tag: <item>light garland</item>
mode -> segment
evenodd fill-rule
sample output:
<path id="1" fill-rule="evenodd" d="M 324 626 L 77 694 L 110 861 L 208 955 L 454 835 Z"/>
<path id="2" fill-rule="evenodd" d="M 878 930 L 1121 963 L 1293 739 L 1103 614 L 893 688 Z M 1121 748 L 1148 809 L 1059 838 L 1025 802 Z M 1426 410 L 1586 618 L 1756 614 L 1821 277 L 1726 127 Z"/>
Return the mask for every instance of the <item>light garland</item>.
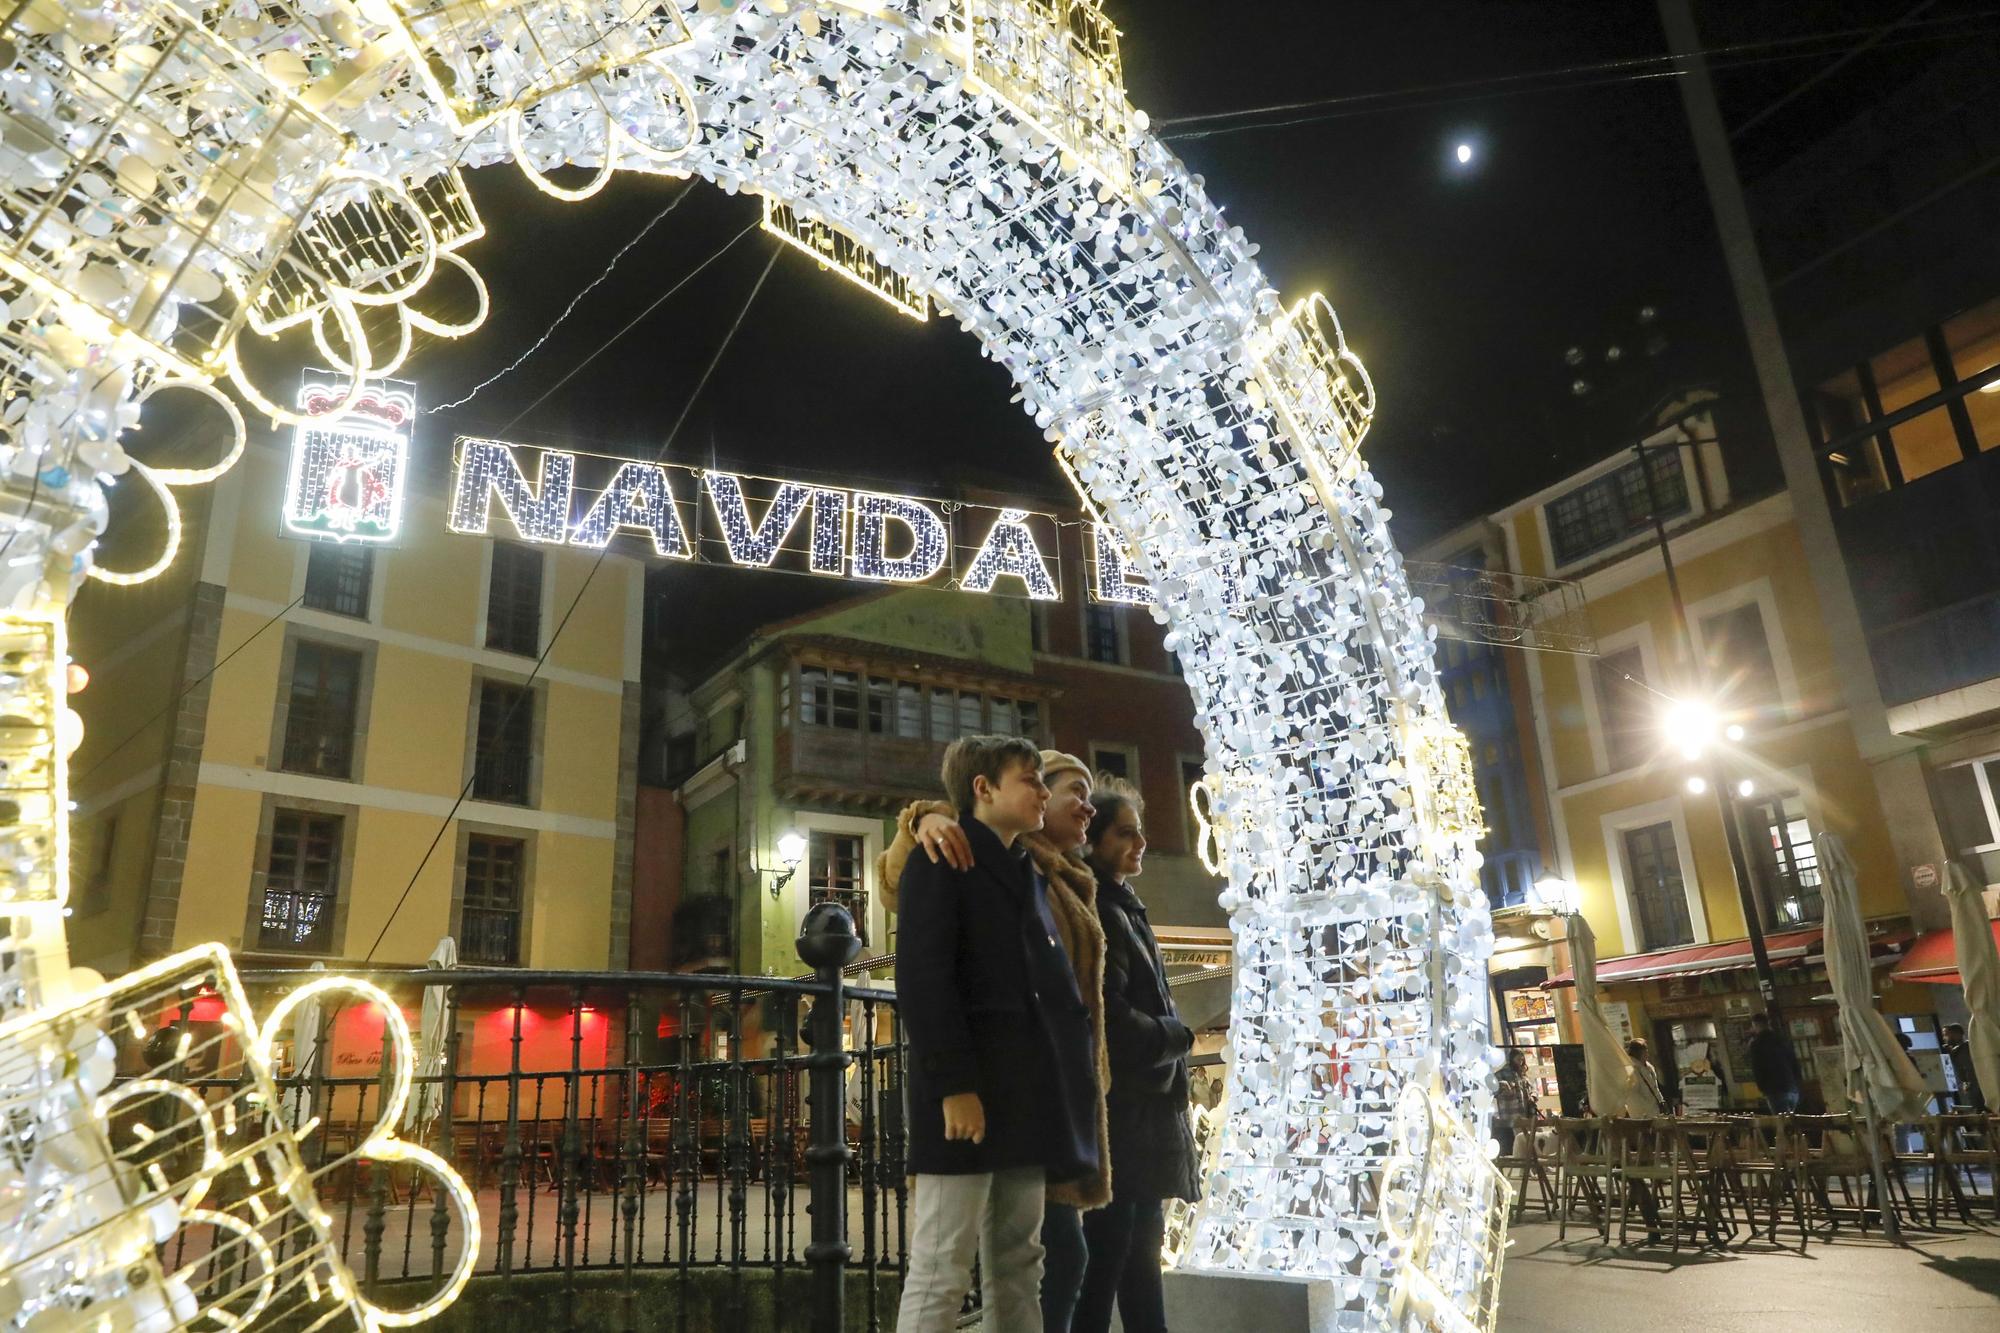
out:
<path id="1" fill-rule="evenodd" d="M 1157 604 L 1158 595 L 1150 584 L 1132 581 L 1132 570 L 1126 557 L 1122 538 L 1114 529 L 1102 523 L 1092 524 L 1093 551 L 1094 555 L 1092 590 L 1094 599 L 1102 602 L 1152 607 Z"/>
<path id="2" fill-rule="evenodd" d="M 732 563 L 759 568 L 769 568 L 802 512 L 815 499 L 810 488 L 795 482 L 782 482 L 770 498 L 761 521 L 752 525 L 740 477 L 726 472 L 710 471 L 703 473 L 702 482 L 722 531 Z M 819 541 L 814 541 L 815 555 L 820 551 Z"/>
<path id="3" fill-rule="evenodd" d="M 445 172 L 515 157 L 541 186 L 552 167 L 686 171 L 790 209 L 792 237 L 855 281 L 948 311 L 1005 370 L 1092 508 L 1144 565 L 1208 744 L 1212 827 L 1236 944 L 1227 1117 L 1184 1253 L 1189 1268 L 1328 1280 L 1334 1327 L 1389 1329 L 1410 1314 L 1490 1328 L 1504 1216 L 1438 1239 L 1492 1195 L 1458 1148 L 1406 1213 L 1378 1205 L 1405 1096 L 1420 1089 L 1434 1140 L 1475 1144 L 1491 1111 L 1484 968 L 1492 936 L 1477 876 L 1477 822 L 1442 727 L 1433 651 L 1360 445 L 1375 393 L 1323 297 L 1282 309 L 1247 240 L 1124 99 L 1115 32 L 1093 0 L 886 0 L 862 3 L 625 6 L 624 0 L 364 0 L 356 7 L 278 0 L 214 11 L 203 27 L 169 0 L 32 1 L 9 15 L 20 60 L 0 77 L 1 268 L 18 286 L 0 343 L 0 393 L 30 402 L 4 435 L 11 514 L 58 596 L 105 522 L 101 484 L 147 382 L 226 375 L 258 411 L 291 420 L 243 374 L 236 337 L 246 322 L 311 317 L 350 368 L 370 362 L 356 300 L 407 296 L 471 221 Z M 574 457 L 544 454 L 535 486 L 501 443 L 462 440 L 451 526 L 483 532 L 494 493 L 528 540 L 570 541 Z M 856 576 L 901 581 L 931 577 L 950 556 L 946 524 L 913 501 L 855 494 L 850 539 L 815 497 L 812 561 L 826 569 L 843 543 Z M 74 1264 L 94 1282 L 113 1282 L 123 1241 Z M 328 246 L 340 216 L 367 220 L 375 240 Z M 646 482 L 634 482 L 586 535 L 608 534 Z M 890 556 L 890 523 L 909 531 L 910 553 Z"/>
<path id="4" fill-rule="evenodd" d="M 393 542 L 399 535 L 408 476 L 411 430 L 416 414 L 412 385 L 369 385 L 355 398 L 344 377 L 331 385 L 309 378 L 300 391 L 298 403 L 306 423 L 295 428 L 284 499 L 283 522 L 287 531 L 300 536 L 377 544 Z M 340 401 L 354 397 L 350 408 L 336 412 Z"/>
<path id="5" fill-rule="evenodd" d="M 899 582 L 922 582 L 935 576 L 944 568 L 950 547 L 945 522 L 930 508 L 906 497 L 855 491 L 852 499 L 853 519 L 852 577 L 865 580 Z M 891 522 L 906 530 L 911 540 L 910 551 L 899 557 L 887 555 Z"/>
<path id="6" fill-rule="evenodd" d="M 593 549 L 603 549 L 617 530 L 631 527 L 649 536 L 655 556 L 689 560 L 693 553 L 663 469 L 655 465 L 636 462 L 624 463 L 569 537 L 570 544 Z M 545 491 L 549 474 L 545 462 L 543 471 Z"/>
<path id="7" fill-rule="evenodd" d="M 1036 600 L 1059 600 L 1060 592 L 1031 530 L 1026 522 L 1027 510 L 1004 509 L 992 524 L 961 584 L 964 591 L 990 592 L 999 578 L 1005 576 L 1020 579 L 1029 596 Z"/>

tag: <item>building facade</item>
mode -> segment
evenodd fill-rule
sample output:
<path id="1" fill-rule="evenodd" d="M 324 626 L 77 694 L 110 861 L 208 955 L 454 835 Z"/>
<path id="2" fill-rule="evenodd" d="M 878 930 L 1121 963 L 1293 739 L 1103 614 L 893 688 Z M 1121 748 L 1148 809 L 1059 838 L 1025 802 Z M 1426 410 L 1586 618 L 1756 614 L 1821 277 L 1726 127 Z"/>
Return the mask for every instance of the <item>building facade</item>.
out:
<path id="1" fill-rule="evenodd" d="M 1748 1017 L 1759 1007 L 1746 916 L 1722 821 L 1736 820 L 1747 856 L 1749 900 L 1777 967 L 1777 1003 L 1806 1063 L 1835 1038 L 1829 1010 L 1809 1001 L 1825 988 L 1818 924 L 1824 911 L 1816 834 L 1837 833 L 1858 868 L 1862 909 L 1884 960 L 1909 937 L 1910 907 L 1883 810 L 1849 715 L 1786 492 L 1738 493 L 1714 405 L 1698 393 L 1672 408 L 1644 455 L 1626 449 L 1495 514 L 1511 567 L 1524 574 L 1577 580 L 1589 604 L 1597 655 L 1524 654 L 1534 743 L 1546 783 L 1556 865 L 1596 937 L 1603 989 L 1614 1024 L 1649 1039 L 1663 1073 L 1676 1083 L 1688 1064 L 1710 1063 L 1722 1079 L 1710 1088 L 1724 1105 L 1755 1102 L 1747 1061 Z M 1518 1007 L 1534 1010 L 1533 989 L 1561 988 L 1569 978 L 1559 936 L 1544 924 L 1539 955 L 1532 934 L 1505 950 Z M 1934 1006 L 1926 988 L 1889 985 L 1882 1005 L 1929 1027 Z M 1663 516 L 1686 619 L 1683 631 L 1653 522 Z M 1684 751 L 1690 718 L 1707 743 L 1699 760 Z"/>
<path id="2" fill-rule="evenodd" d="M 958 736 L 986 732 L 1024 735 L 1135 783 L 1146 799 L 1150 847 L 1141 888 L 1155 921 L 1183 933 L 1185 948 L 1226 948 L 1217 882 L 1195 857 L 1186 786 L 1200 773 L 1201 749 L 1190 695 L 1163 645 L 1163 632 L 1143 610 L 1090 600 L 1084 589 L 1084 564 L 1065 550 L 1062 600 L 1041 603 L 938 589 L 881 589 L 761 629 L 681 699 L 662 695 L 661 708 L 680 721 L 661 728 L 679 767 L 658 787 L 642 787 L 636 956 L 663 960 L 677 969 L 796 975 L 795 939 L 805 912 L 818 901 L 837 900 L 852 911 L 865 942 L 861 963 L 875 979 L 892 979 L 896 920 L 884 907 L 875 860 L 895 833 L 895 815 L 912 800 L 939 799 L 943 750 Z"/>
<path id="3" fill-rule="evenodd" d="M 249 963 L 420 963 L 444 935 L 455 937 L 461 961 L 552 968 L 622 967 L 628 954 L 643 570 L 636 561 L 595 551 L 459 535 L 446 527 L 443 444 L 418 439 L 400 536 L 383 546 L 284 535 L 290 438 L 255 438 L 242 461 L 214 486 L 193 491 L 184 548 L 164 577 L 132 589 L 90 585 L 75 604 L 72 651 L 95 677 L 79 701 L 87 732 L 75 769 L 78 886 L 69 931 L 76 960 L 108 972 L 200 942 L 219 939 Z"/>

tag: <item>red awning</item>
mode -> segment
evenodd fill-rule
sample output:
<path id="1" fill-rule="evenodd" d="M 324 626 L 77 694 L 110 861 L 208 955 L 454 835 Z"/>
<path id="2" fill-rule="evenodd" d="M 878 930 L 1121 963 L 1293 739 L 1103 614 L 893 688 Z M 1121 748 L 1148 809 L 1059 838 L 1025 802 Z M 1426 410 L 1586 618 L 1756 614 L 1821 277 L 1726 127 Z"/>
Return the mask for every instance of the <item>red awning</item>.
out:
<path id="1" fill-rule="evenodd" d="M 1957 968 L 1955 945 L 1952 929 L 1947 928 L 1923 933 L 1915 942 L 1890 974 L 1891 980 L 1926 983 L 1958 985 L 1962 983 Z M 1989 922 L 1997 941 L 2000 941 L 2000 920 Z"/>
<path id="2" fill-rule="evenodd" d="M 1689 976 L 1754 967 L 1754 959 L 1748 939 L 1720 943 L 1688 946 L 1601 960 L 1596 968 L 1599 984 L 1631 982 L 1668 976 Z M 1803 961 L 1819 942 L 1823 931 L 1817 928 L 1767 935 L 1766 952 L 1774 962 Z M 1565 970 L 1543 984 L 1545 990 L 1575 985 L 1573 971 Z"/>

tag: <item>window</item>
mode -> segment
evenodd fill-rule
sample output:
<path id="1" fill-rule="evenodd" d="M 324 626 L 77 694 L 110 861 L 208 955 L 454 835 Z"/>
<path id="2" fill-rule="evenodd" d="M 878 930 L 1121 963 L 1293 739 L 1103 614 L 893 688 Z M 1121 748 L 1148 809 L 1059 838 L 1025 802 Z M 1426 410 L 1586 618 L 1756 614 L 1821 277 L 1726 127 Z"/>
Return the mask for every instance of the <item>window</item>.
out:
<path id="1" fill-rule="evenodd" d="M 1031 652 L 1047 652 L 1047 632 L 1045 612 L 1041 606 L 1029 607 Z"/>
<path id="2" fill-rule="evenodd" d="M 342 826 L 341 817 L 281 808 L 274 812 L 267 863 L 259 939 L 260 948 L 325 953 L 332 952 Z"/>
<path id="3" fill-rule="evenodd" d="M 732 868 L 732 848 L 725 846 L 713 851 L 709 859 L 707 890 L 713 894 L 729 894 L 733 891 Z"/>
<path id="4" fill-rule="evenodd" d="M 520 933 L 525 864 L 525 843 L 520 839 L 468 834 L 460 940 L 461 958 L 468 962 L 514 964 L 520 961 Z"/>
<path id="5" fill-rule="evenodd" d="M 369 613 L 373 552 L 370 547 L 335 543 L 316 543 L 309 548 L 303 599 L 304 607 L 365 620 Z"/>
<path id="6" fill-rule="evenodd" d="M 343 779 L 351 777 L 362 668 L 362 653 L 303 639 L 296 644 L 280 766 L 287 771 Z"/>
<path id="7" fill-rule="evenodd" d="M 1941 333 L 1959 381 L 1976 380 L 2000 367 L 2000 296 L 1945 323 Z M 2000 447 L 2000 378 L 1990 379 L 1963 399 L 1978 447 L 1983 450 Z"/>
<path id="8" fill-rule="evenodd" d="M 995 696 L 991 701 L 992 730 L 996 734 L 1012 736 L 1020 734 L 1018 712 L 1014 700 Z"/>
<path id="9" fill-rule="evenodd" d="M 982 696 L 976 693 L 960 692 L 957 697 L 957 716 L 960 735 L 977 735 L 984 731 L 984 712 Z"/>
<path id="10" fill-rule="evenodd" d="M 1729 711 L 1753 709 L 1774 713 L 1782 707 L 1779 680 L 1761 610 L 1755 602 L 1702 618 L 1701 625 L 1709 683 Z"/>
<path id="11" fill-rule="evenodd" d="M 868 898 L 864 875 L 863 839 L 859 836 L 813 830 L 809 836 L 808 865 L 808 907 L 828 900 L 848 909 L 863 943 L 867 944 Z"/>
<path id="12" fill-rule="evenodd" d="M 893 728 L 894 714 L 894 682 L 886 678 L 870 677 L 868 681 L 867 704 L 867 730 L 874 735 L 888 734 Z"/>
<path id="13" fill-rule="evenodd" d="M 922 688 L 918 685 L 898 680 L 895 684 L 895 733 L 899 738 L 920 739 L 924 733 Z"/>
<path id="14" fill-rule="evenodd" d="M 1134 784 L 1137 780 L 1137 760 L 1136 751 L 1129 747 L 1121 747 L 1094 745 L 1091 750 L 1091 761 L 1094 772 L 1106 774 Z"/>
<path id="15" fill-rule="evenodd" d="M 800 720 L 802 724 L 834 727 L 847 730 L 858 730 L 861 724 L 861 682 L 857 673 L 833 671 L 819 666 L 805 666 L 800 669 Z"/>
<path id="16" fill-rule="evenodd" d="M 1996 819 L 1995 795 L 2000 793 L 2000 757 L 1938 770 L 1933 777 L 1937 804 L 1949 849 L 1955 855 L 1970 855 L 2000 845 L 2000 819 Z"/>
<path id="17" fill-rule="evenodd" d="M 1766 927 L 1781 930 L 1824 919 L 1820 874 L 1814 842 L 1801 796 L 1794 794 L 1744 805 L 1742 811 L 1751 838 Z"/>
<path id="18" fill-rule="evenodd" d="M 1017 708 L 1019 735 L 1035 741 L 1039 746 L 1042 740 L 1040 710 L 1040 705 L 1037 701 L 1021 700 L 1017 702 Z"/>
<path id="19" fill-rule="evenodd" d="M 492 551 L 492 563 L 488 594 L 486 647 L 531 658 L 541 652 L 541 608 L 545 558 L 541 551 L 515 543 L 495 542 Z"/>
<path id="20" fill-rule="evenodd" d="M 933 741 L 948 741 L 957 737 L 956 720 L 957 715 L 954 691 L 934 688 L 930 692 L 929 706 L 930 718 L 930 734 Z"/>
<path id="21" fill-rule="evenodd" d="M 1689 513 L 1689 498 L 1678 447 L 1648 449 L 1645 462 L 1652 476 L 1652 492 L 1648 493 L 1647 474 L 1636 459 L 1549 502 L 1545 510 L 1557 565 L 1567 565 L 1615 545 L 1650 526 L 1656 500 L 1663 520 Z"/>
<path id="22" fill-rule="evenodd" d="M 529 803 L 534 725 L 534 697 L 532 687 L 493 681 L 481 681 L 476 731 L 472 795 L 477 799 L 519 804 Z"/>
<path id="23" fill-rule="evenodd" d="M 1089 601 L 1085 606 L 1085 655 L 1090 660 L 1103 663 L 1118 664 L 1125 658 L 1122 650 L 1123 628 L 1123 607 Z"/>
<path id="24" fill-rule="evenodd" d="M 1628 889 L 1639 929 L 1641 951 L 1650 951 L 1694 942 L 1673 824 L 1664 822 L 1624 832 L 1623 836 Z"/>
<path id="25" fill-rule="evenodd" d="M 1620 771 L 1644 763 L 1656 747 L 1657 727 L 1650 694 L 1645 686 L 1646 675 L 1641 647 L 1637 645 L 1602 654 L 1592 663 L 1600 718 L 1610 772 Z"/>

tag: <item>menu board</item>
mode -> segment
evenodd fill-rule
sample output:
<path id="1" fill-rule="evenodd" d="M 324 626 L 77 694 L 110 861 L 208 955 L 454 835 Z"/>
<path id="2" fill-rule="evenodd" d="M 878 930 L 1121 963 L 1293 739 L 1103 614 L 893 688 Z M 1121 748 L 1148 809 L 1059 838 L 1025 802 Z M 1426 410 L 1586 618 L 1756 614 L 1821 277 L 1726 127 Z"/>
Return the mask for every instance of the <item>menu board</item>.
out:
<path id="1" fill-rule="evenodd" d="M 1508 991 L 1504 996 L 1507 1020 L 1510 1026 L 1517 1024 L 1553 1021 L 1555 1017 L 1554 998 L 1550 993 L 1537 988 Z"/>

